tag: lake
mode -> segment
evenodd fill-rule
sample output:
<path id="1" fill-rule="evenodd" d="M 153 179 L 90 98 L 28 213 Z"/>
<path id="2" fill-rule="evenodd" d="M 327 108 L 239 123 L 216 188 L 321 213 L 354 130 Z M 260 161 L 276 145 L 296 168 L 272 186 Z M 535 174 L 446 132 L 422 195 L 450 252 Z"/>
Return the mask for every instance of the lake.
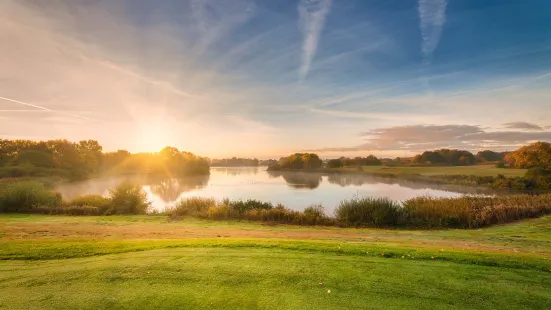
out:
<path id="1" fill-rule="evenodd" d="M 464 188 L 461 192 L 445 190 L 441 187 L 408 181 L 392 181 L 365 175 L 351 174 L 336 174 L 325 176 L 317 173 L 303 172 L 277 172 L 267 171 L 265 167 L 245 167 L 217 168 L 213 167 L 209 176 L 198 176 L 174 179 L 145 176 L 130 176 L 104 177 L 69 183 L 62 184 L 56 188 L 67 200 L 85 194 L 108 195 L 109 189 L 124 181 L 129 181 L 139 185 L 146 191 L 154 209 L 160 211 L 181 199 L 189 197 L 210 197 L 218 199 L 228 198 L 233 199 L 255 199 L 263 201 L 269 201 L 275 204 L 280 203 L 291 209 L 300 210 L 312 204 L 322 204 L 327 213 L 331 214 L 340 201 L 358 196 L 385 196 L 398 201 L 402 201 L 417 196 L 428 195 L 436 197 L 453 197 L 473 193 L 474 189 Z"/>

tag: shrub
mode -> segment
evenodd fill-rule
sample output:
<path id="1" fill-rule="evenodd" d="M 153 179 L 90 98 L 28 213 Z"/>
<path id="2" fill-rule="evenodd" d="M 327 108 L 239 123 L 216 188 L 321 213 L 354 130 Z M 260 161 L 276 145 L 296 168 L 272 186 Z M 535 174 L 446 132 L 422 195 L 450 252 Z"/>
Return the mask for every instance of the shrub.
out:
<path id="1" fill-rule="evenodd" d="M 110 209 L 106 212 L 109 214 L 145 214 L 150 207 L 150 203 L 147 198 L 147 193 L 139 186 L 127 182 L 123 182 L 109 191 L 112 204 Z"/>
<path id="2" fill-rule="evenodd" d="M 331 221 L 325 213 L 324 209 L 322 205 L 312 205 L 306 208 L 305 208 L 303 212 L 302 213 L 302 221 L 306 224 L 311 225 L 322 224 L 326 224 Z"/>
<path id="3" fill-rule="evenodd" d="M 71 200 L 68 205 L 79 207 L 87 206 L 90 207 L 94 207 L 98 209 L 100 214 L 102 214 L 108 211 L 113 207 L 111 198 L 104 197 L 100 195 L 85 195 L 83 196 L 79 196 Z"/>
<path id="4" fill-rule="evenodd" d="M 505 163 L 502 161 L 500 161 L 496 163 L 495 167 L 498 168 L 505 168 Z"/>
<path id="5" fill-rule="evenodd" d="M 229 205 L 230 208 L 240 214 L 244 213 L 248 211 L 257 210 L 268 210 L 273 208 L 273 205 L 269 202 L 264 202 L 257 200 L 252 199 L 231 201 L 226 199 L 221 203 Z"/>
<path id="6" fill-rule="evenodd" d="M 3 184 L 0 190 L 0 212 L 29 212 L 31 209 L 39 207 L 55 207 L 61 205 L 61 194 L 53 192 L 46 188 L 42 183 L 34 181 L 20 181 L 18 182 L 11 182 Z"/>
<path id="7" fill-rule="evenodd" d="M 400 209 L 400 205 L 386 197 L 368 197 L 366 198 L 355 198 L 342 201 L 335 211 L 335 216 L 338 223 L 345 226 L 364 227 L 374 226 L 375 227 L 391 225 L 396 223 Z"/>

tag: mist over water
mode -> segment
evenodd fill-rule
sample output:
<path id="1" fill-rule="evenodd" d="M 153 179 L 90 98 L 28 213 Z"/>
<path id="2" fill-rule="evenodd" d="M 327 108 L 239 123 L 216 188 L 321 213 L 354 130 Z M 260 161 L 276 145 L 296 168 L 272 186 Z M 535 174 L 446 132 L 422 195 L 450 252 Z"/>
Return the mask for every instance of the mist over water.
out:
<path id="1" fill-rule="evenodd" d="M 140 185 L 146 191 L 154 209 L 161 211 L 181 199 L 192 197 L 211 197 L 217 199 L 229 198 L 234 199 L 255 199 L 263 201 L 269 201 L 275 204 L 280 203 L 291 209 L 302 210 L 306 207 L 313 204 L 322 204 L 328 213 L 332 213 L 340 201 L 358 196 L 385 196 L 397 201 L 401 201 L 418 196 L 427 195 L 438 197 L 453 197 L 468 193 L 475 193 L 473 189 L 465 189 L 473 192 L 461 192 L 449 191 L 432 185 L 414 182 L 391 181 L 364 175 L 348 174 L 333 174 L 328 176 L 316 173 L 306 172 L 272 172 L 266 171 L 266 167 L 232 167 L 230 168 L 211 168 L 209 176 L 197 176 L 174 179 L 145 176 L 104 177 L 63 184 L 56 189 L 67 199 L 86 194 L 109 195 L 109 189 L 124 181 L 128 181 Z"/>

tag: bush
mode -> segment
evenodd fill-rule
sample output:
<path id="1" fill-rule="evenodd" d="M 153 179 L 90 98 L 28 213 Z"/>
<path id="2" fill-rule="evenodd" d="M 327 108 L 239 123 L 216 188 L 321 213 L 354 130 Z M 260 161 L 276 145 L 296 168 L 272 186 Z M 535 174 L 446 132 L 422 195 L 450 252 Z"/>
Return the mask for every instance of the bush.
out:
<path id="1" fill-rule="evenodd" d="M 71 206 L 82 207 L 86 206 L 90 207 L 94 207 L 98 209 L 100 214 L 103 214 L 110 210 L 113 206 L 111 198 L 104 197 L 100 195 L 83 195 L 85 196 L 80 196 L 73 199 L 67 204 Z"/>
<path id="2" fill-rule="evenodd" d="M 364 227 L 373 227 L 386 226 L 396 224 L 400 210 L 400 205 L 386 197 L 369 197 L 365 198 L 355 198 L 342 201 L 335 211 L 335 216 L 338 223 L 343 226 Z"/>
<path id="3" fill-rule="evenodd" d="M 500 161 L 496 163 L 495 167 L 498 168 L 505 168 L 505 163 L 502 161 Z"/>
<path id="4" fill-rule="evenodd" d="M 109 214 L 145 214 L 150 207 L 150 203 L 147 198 L 147 193 L 139 186 L 127 182 L 123 182 L 109 191 L 112 204 L 110 209 L 106 212 Z"/>
<path id="5" fill-rule="evenodd" d="M 302 219 L 306 224 L 311 225 L 322 224 L 326 224 L 331 221 L 330 220 L 326 214 L 322 205 L 312 205 L 304 209 L 303 214 L 303 219 Z"/>
<path id="6" fill-rule="evenodd" d="M 0 189 L 0 212 L 29 212 L 31 209 L 39 207 L 54 207 L 61 206 L 62 199 L 60 194 L 51 191 L 45 187 L 42 183 L 34 181 L 21 181 L 17 182 L 12 182 L 4 183 Z"/>
<path id="7" fill-rule="evenodd" d="M 229 205 L 230 208 L 240 214 L 242 214 L 248 211 L 257 210 L 268 210 L 273 208 L 272 204 L 268 202 L 264 202 L 257 200 L 252 199 L 231 201 L 226 199 L 221 203 Z"/>

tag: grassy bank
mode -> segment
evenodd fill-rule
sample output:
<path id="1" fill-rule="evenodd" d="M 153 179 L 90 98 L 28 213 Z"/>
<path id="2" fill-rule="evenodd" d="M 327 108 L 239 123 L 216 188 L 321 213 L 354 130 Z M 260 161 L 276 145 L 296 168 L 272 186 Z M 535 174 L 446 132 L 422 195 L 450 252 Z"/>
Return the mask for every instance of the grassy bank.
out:
<path id="1" fill-rule="evenodd" d="M 385 166 L 363 166 L 362 170 L 367 173 L 379 174 L 400 175 L 408 174 L 411 175 L 433 176 L 452 175 L 460 175 L 487 176 L 496 177 L 501 174 L 507 177 L 523 177 L 528 169 L 516 169 L 510 168 L 506 169 L 500 168 L 496 168 L 495 165 L 471 165 L 469 166 L 411 166 L 413 167 L 405 166 L 397 166 L 393 167 Z"/>
<path id="2" fill-rule="evenodd" d="M 476 230 L 448 230 L 426 231 L 278 226 L 268 226 L 247 222 L 184 219 L 173 223 L 163 216 L 97 216 L 86 217 L 27 215 L 0 215 L 0 307 L 9 309 L 77 308 L 81 309 L 118 308 L 146 309 L 151 308 L 171 309 L 184 307 L 218 309 L 236 308 L 251 309 L 340 309 L 361 308 L 384 309 L 428 309 L 443 308 L 472 309 L 547 309 L 551 304 L 549 288 L 551 281 L 551 216 L 516 224 Z"/>
<path id="3" fill-rule="evenodd" d="M 217 220 L 245 220 L 270 223 L 301 225 L 314 225 L 348 227 L 440 228 L 444 227 L 475 228 L 517 221 L 528 218 L 535 218 L 551 213 L 551 194 L 533 195 L 518 195 L 487 197 L 474 197 L 468 196 L 453 198 L 418 197 L 401 202 L 391 200 L 385 197 L 358 197 L 341 201 L 333 215 L 327 215 L 322 205 L 307 206 L 301 211 L 288 209 L 284 206 L 256 200 L 234 200 L 224 199 L 220 201 L 210 198 L 195 197 L 181 200 L 162 213 L 173 219 L 188 217 Z M 79 215 L 87 216 L 96 215 L 147 214 L 150 210 L 150 204 L 147 199 L 147 195 L 141 187 L 128 183 L 123 183 L 111 189 L 108 198 L 97 195 L 87 195 L 74 198 L 68 201 L 39 182 L 25 181 L 2 184 L 0 188 L 0 213 L 25 213 Z"/>

